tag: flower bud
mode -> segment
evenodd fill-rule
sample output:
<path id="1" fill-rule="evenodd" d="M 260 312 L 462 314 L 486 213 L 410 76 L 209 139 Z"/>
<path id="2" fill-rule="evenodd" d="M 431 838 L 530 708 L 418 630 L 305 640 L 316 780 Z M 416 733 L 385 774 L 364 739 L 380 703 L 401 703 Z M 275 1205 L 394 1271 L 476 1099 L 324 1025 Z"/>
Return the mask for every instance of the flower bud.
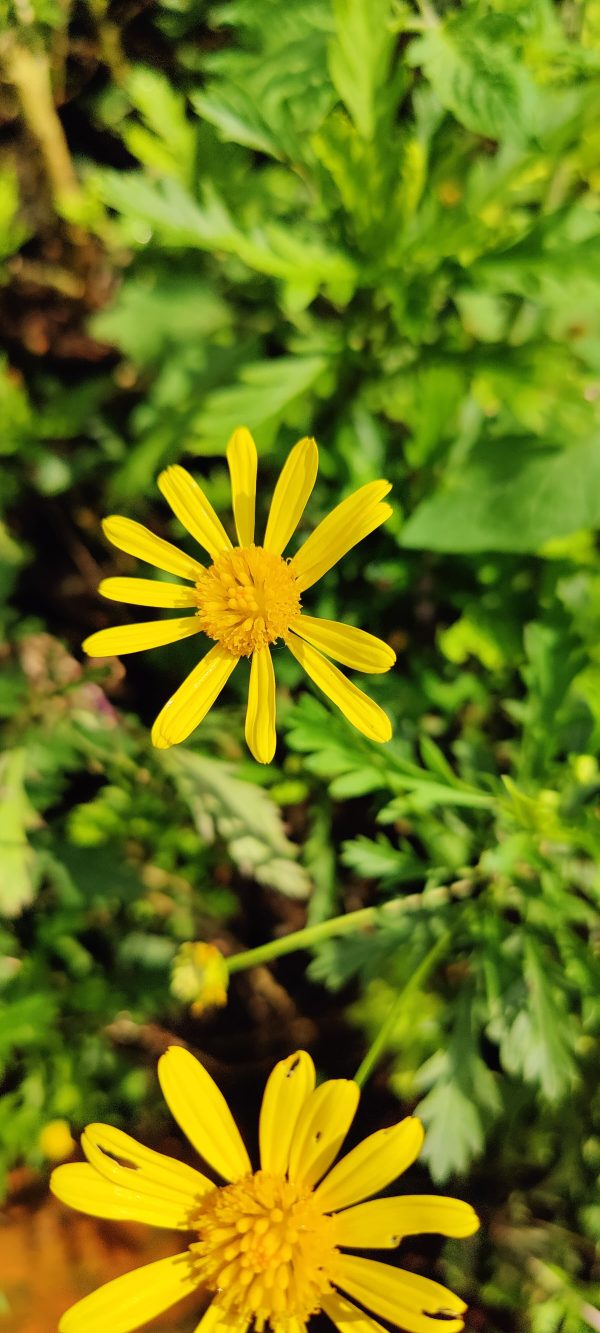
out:
<path id="1" fill-rule="evenodd" d="M 192 1014 L 199 1015 L 212 1006 L 223 1007 L 227 1004 L 228 971 L 225 959 L 216 946 L 200 941 L 183 943 L 178 950 L 173 961 L 170 987 L 173 994 L 180 1000 L 190 1005 Z"/>

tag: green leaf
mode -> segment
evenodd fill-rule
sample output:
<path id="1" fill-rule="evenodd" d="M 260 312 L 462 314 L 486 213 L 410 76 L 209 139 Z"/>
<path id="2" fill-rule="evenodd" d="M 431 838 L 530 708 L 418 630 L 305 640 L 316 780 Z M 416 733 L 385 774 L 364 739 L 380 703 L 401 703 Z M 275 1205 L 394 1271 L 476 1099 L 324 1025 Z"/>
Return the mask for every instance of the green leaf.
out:
<path id="1" fill-rule="evenodd" d="M 171 83 L 163 74 L 147 66 L 137 65 L 128 70 L 124 85 L 125 91 L 134 107 L 139 111 L 146 125 L 160 143 L 174 170 L 188 170 L 191 165 L 194 153 L 196 133 L 186 114 L 185 99 L 175 91 Z M 129 146 L 135 151 L 130 137 Z"/>
<path id="2" fill-rule="evenodd" d="M 19 376 L 11 370 L 5 358 L 0 357 L 0 410 L 3 426 L 0 442 L 0 454 L 13 454 L 26 445 L 35 433 L 34 417 L 29 404 L 26 392 Z"/>
<path id="3" fill-rule="evenodd" d="M 4 1069 L 9 1055 L 15 1049 L 38 1046 L 48 1039 L 48 1029 L 51 1029 L 55 1020 L 56 1002 L 47 995 L 30 994 L 4 1000 L 0 1004 L 0 1069 Z"/>
<path id="4" fill-rule="evenodd" d="M 373 747 L 357 732 L 349 729 L 344 719 L 328 711 L 320 701 L 307 693 L 302 696 L 298 703 L 287 716 L 287 740 L 291 749 L 307 755 L 305 763 L 308 770 L 331 781 L 332 796 L 348 798 L 386 787 L 387 777 L 384 764 L 376 758 L 373 763 Z"/>
<path id="5" fill-rule="evenodd" d="M 507 1036 L 501 1043 L 502 1062 L 509 1072 L 519 1074 L 528 1082 L 538 1085 L 549 1101 L 560 1101 L 574 1085 L 573 1037 L 571 1021 L 565 1012 L 564 1000 L 548 960 L 534 939 L 527 937 L 525 941 L 524 974 L 527 987 L 527 1003 L 517 1015 Z"/>
<path id="6" fill-rule="evenodd" d="M 209 81 L 200 93 L 192 92 L 189 99 L 201 117 L 214 125 L 222 139 L 254 149 L 277 159 L 301 160 L 307 137 L 316 130 L 336 98 L 328 74 L 326 56 L 328 39 L 332 26 L 330 7 L 321 0 L 296 0 L 283 11 L 279 0 L 253 0 L 250 5 L 228 4 L 213 14 L 216 22 L 236 26 L 236 41 L 204 56 L 202 64 Z"/>
<path id="7" fill-rule="evenodd" d="M 0 758 L 0 915 L 7 917 L 17 917 L 25 907 L 31 903 L 37 890 L 36 855 L 27 838 L 27 831 L 40 823 L 39 817 L 30 802 L 25 787 L 26 753 L 24 749 L 7 750 Z"/>
<path id="8" fill-rule="evenodd" d="M 111 306 L 97 314 L 91 321 L 92 333 L 99 339 L 119 347 L 137 364 L 145 365 L 159 359 L 172 346 L 178 346 L 187 340 L 202 340 L 229 325 L 230 315 L 227 307 L 212 287 L 201 281 L 191 282 L 189 276 L 160 272 L 143 274 L 124 283 Z"/>
<path id="9" fill-rule="evenodd" d="M 333 0 L 336 31 L 329 48 L 329 67 L 332 80 L 360 135 L 367 140 L 373 139 L 375 133 L 377 100 L 386 83 L 393 40 L 390 24 L 390 0 Z"/>
<path id="10" fill-rule="evenodd" d="M 600 524 L 600 442 L 598 438 L 561 450 L 545 450 L 530 447 L 529 440 L 511 439 L 487 441 L 475 447 L 461 471 L 450 473 L 441 488 L 419 505 L 402 530 L 403 546 L 450 552 L 499 551 L 536 552 L 551 539 Z"/>
<path id="11" fill-rule="evenodd" d="M 164 177 L 152 182 L 140 173 L 129 173 L 126 184 L 121 172 L 107 171 L 93 173 L 90 183 L 105 203 L 118 210 L 126 218 L 150 227 L 170 246 L 223 252 L 236 257 L 251 271 L 282 281 L 285 285 L 286 301 L 292 310 L 301 309 L 312 302 L 322 288 L 335 304 L 346 305 L 352 297 L 358 277 L 356 265 L 348 254 L 325 241 L 314 226 L 309 234 L 305 228 L 288 224 L 284 226 L 267 219 L 264 226 L 245 228 L 236 222 L 214 185 L 205 184 L 199 201 L 178 181 Z M 135 229 L 131 234 L 131 242 L 139 241 Z M 147 234 L 142 229 L 141 243 L 146 244 Z"/>
<path id="12" fill-rule="evenodd" d="M 0 174 L 0 259 L 8 258 L 28 239 L 29 229 L 19 216 L 20 208 L 19 188 L 17 171 L 9 168 L 3 170 Z"/>
<path id="13" fill-rule="evenodd" d="M 277 158 L 281 157 L 281 146 L 269 127 L 256 103 L 245 88 L 227 85 L 223 88 L 193 93 L 190 99 L 198 115 L 214 125 L 224 140 L 240 144 Z"/>
<path id="14" fill-rule="evenodd" d="M 298 848 L 285 835 L 280 811 L 264 790 L 236 777 L 233 766 L 188 751 L 180 750 L 161 754 L 161 759 L 191 811 L 200 834 L 209 841 L 217 834 L 225 840 L 231 857 L 242 873 L 293 898 L 306 898 L 310 890 L 310 882 L 305 869 L 297 862 Z"/>
<path id="15" fill-rule="evenodd" d="M 375 840 L 362 836 L 342 843 L 342 862 L 362 876 L 380 880 L 387 885 L 411 881 L 425 876 L 426 870 L 424 865 L 412 851 L 395 847 L 386 836 L 380 834 Z"/>
<path id="16" fill-rule="evenodd" d="M 476 134 L 524 147 L 535 133 L 537 106 L 537 91 L 525 67 L 516 59 L 505 42 L 494 42 L 485 36 L 482 26 L 476 28 L 470 17 L 461 15 L 443 24 L 436 24 L 409 46 L 406 57 L 409 64 L 422 68 L 444 108 L 452 113 L 461 124 Z"/>
<path id="17" fill-rule="evenodd" d="M 429 461 L 439 448 L 440 442 L 456 434 L 458 429 L 458 412 L 464 400 L 466 386 L 464 374 L 457 366 L 451 364 L 436 363 L 422 365 L 415 374 L 401 377 L 398 396 L 398 408 L 411 430 L 411 438 L 407 442 L 407 455 L 412 466 L 418 467 Z"/>
<path id="18" fill-rule="evenodd" d="M 420 1085 L 434 1084 L 416 1109 L 428 1129 L 423 1154 L 436 1181 L 442 1183 L 452 1174 L 464 1172 L 472 1160 L 480 1155 L 483 1149 L 488 1127 L 500 1112 L 501 1102 L 496 1080 L 481 1058 L 475 1025 L 475 1016 L 472 992 L 465 987 L 455 1004 L 455 1021 L 447 1051 L 433 1056 L 420 1071 Z"/>
<path id="19" fill-rule="evenodd" d="M 91 191 L 107 205 L 136 224 L 146 224 L 142 230 L 138 225 L 128 233 L 132 244 L 146 245 L 149 238 L 147 228 L 155 231 L 165 244 L 175 247 L 191 247 L 214 249 L 225 243 L 235 229 L 227 208 L 213 187 L 206 187 L 201 202 L 197 201 L 180 181 L 163 176 L 157 181 L 142 172 L 120 172 L 115 170 L 97 168 L 89 173 L 88 184 Z"/>
<path id="20" fill-rule="evenodd" d="M 327 368 L 327 362 L 322 357 L 299 357 L 287 356 L 245 366 L 240 373 L 240 383 L 228 389 L 219 389 L 207 395 L 195 421 L 187 446 L 192 453 L 214 454 L 217 441 L 219 449 L 239 423 L 247 423 L 256 436 L 258 445 L 263 449 L 269 448 L 281 423 L 289 423 L 299 428 L 309 429 L 310 417 L 308 393 L 316 387 Z"/>

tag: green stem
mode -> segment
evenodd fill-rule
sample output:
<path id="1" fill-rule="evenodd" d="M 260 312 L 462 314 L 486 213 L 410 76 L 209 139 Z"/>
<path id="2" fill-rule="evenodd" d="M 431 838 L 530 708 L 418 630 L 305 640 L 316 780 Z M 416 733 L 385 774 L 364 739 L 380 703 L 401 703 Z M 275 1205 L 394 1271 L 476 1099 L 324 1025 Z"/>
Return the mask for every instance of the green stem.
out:
<path id="1" fill-rule="evenodd" d="M 355 1081 L 361 1088 L 373 1071 L 388 1044 L 399 1016 L 402 1007 L 411 993 L 421 988 L 439 960 L 446 952 L 452 938 L 452 933 L 449 929 L 435 943 L 424 957 L 405 985 L 398 993 L 387 1016 L 360 1065 L 355 1076 Z"/>
<path id="2" fill-rule="evenodd" d="M 382 905 L 360 909 L 313 924 L 256 947 L 231 956 L 226 959 L 229 974 L 272 962 L 278 958 L 296 951 L 309 949 L 326 939 L 352 933 L 365 927 L 385 925 L 389 921 L 406 914 L 436 911 L 447 906 L 454 900 L 468 898 L 475 889 L 480 876 L 476 868 L 469 868 L 466 878 L 455 881 L 449 885 L 430 887 L 419 893 L 406 894 Z"/>
<path id="3" fill-rule="evenodd" d="M 20 104 L 22 116 L 27 128 L 37 143 L 54 199 L 58 201 L 79 196 L 80 190 L 62 125 L 55 107 L 48 58 L 44 51 L 32 49 L 16 40 L 5 37 L 0 45 L 0 51 L 9 81 L 13 84 Z"/>
<path id="4" fill-rule="evenodd" d="M 397 911 L 399 906 L 406 900 L 399 899 L 388 903 L 384 908 L 372 907 L 361 909 L 308 926 L 262 945 L 227 958 L 228 971 L 232 973 L 268 963 L 284 955 L 303 949 L 307 949 L 327 938 L 353 932 L 362 927 L 374 924 L 393 908 Z"/>

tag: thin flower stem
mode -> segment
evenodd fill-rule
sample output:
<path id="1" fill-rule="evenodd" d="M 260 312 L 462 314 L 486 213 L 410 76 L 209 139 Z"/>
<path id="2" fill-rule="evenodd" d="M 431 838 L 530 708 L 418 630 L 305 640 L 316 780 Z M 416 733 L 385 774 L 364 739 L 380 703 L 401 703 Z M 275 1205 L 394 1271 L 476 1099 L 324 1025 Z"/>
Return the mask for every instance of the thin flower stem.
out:
<path id="1" fill-rule="evenodd" d="M 315 923 L 254 948 L 231 956 L 226 959 L 227 967 L 230 974 L 272 962 L 278 958 L 296 951 L 308 949 L 328 938 L 350 934 L 365 927 L 381 925 L 402 915 L 440 908 L 447 905 L 454 899 L 463 899 L 470 896 L 476 886 L 479 876 L 475 869 L 470 867 L 467 878 L 455 881 L 450 885 L 433 887 L 422 893 L 414 893 L 393 899 L 380 906 L 373 906 L 330 918 L 326 921 Z"/>
<path id="2" fill-rule="evenodd" d="M 284 955 L 303 949 L 308 949 L 323 940 L 335 936 L 353 932 L 361 927 L 374 924 L 384 916 L 386 910 L 401 904 L 404 900 L 394 900 L 383 908 L 373 907 L 361 909 L 308 926 L 262 945 L 227 958 L 228 971 L 232 973 L 268 963 Z"/>
<path id="3" fill-rule="evenodd" d="M 452 931 L 446 931 L 429 950 L 404 987 L 398 992 L 386 1018 L 361 1063 L 353 1079 L 361 1088 L 373 1071 L 388 1045 L 402 1007 L 411 993 L 419 989 L 428 977 L 439 960 L 446 952 L 452 938 Z"/>

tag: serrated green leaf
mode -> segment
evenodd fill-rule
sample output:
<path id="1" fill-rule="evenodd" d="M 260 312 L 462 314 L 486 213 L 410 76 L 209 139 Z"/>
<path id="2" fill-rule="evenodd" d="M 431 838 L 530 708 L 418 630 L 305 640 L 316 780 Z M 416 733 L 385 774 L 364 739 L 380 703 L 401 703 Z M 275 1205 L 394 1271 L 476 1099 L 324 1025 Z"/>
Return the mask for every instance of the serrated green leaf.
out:
<path id="1" fill-rule="evenodd" d="M 379 835 L 375 841 L 362 835 L 342 844 L 342 862 L 356 871 L 359 875 L 380 880 L 389 885 L 410 881 L 425 876 L 425 866 L 410 849 L 395 847 L 385 835 Z"/>
<path id="2" fill-rule="evenodd" d="M 237 778 L 231 765 L 183 750 L 161 753 L 161 760 L 190 809 L 200 833 L 205 838 L 216 832 L 226 841 L 231 857 L 243 873 L 294 898 L 305 898 L 310 891 L 310 882 L 306 870 L 297 862 L 298 848 L 286 837 L 280 810 L 262 788 Z"/>
<path id="3" fill-rule="evenodd" d="M 203 282 L 191 283 L 188 277 L 159 272 L 144 275 L 125 282 L 111 306 L 97 314 L 90 323 L 95 337 L 121 348 L 134 363 L 144 365 L 158 359 L 172 346 L 178 346 L 185 340 L 200 340 L 228 326 L 231 318 L 227 306 L 213 289 Z"/>
<path id="4" fill-rule="evenodd" d="M 304 423 L 308 429 L 310 417 L 307 396 L 314 389 L 327 368 L 325 358 L 292 356 L 246 365 L 239 374 L 240 383 L 228 389 L 219 389 L 207 395 L 195 421 L 188 445 L 190 452 L 214 454 L 217 440 L 220 448 L 240 422 L 248 422 L 261 450 L 268 449 L 275 437 L 279 425 L 283 422 L 296 424 L 299 430 Z"/>
<path id="5" fill-rule="evenodd" d="M 226 86 L 220 91 L 195 92 L 191 96 L 191 102 L 199 116 L 207 120 L 216 127 L 223 139 L 246 146 L 277 158 L 281 157 L 281 148 L 255 101 L 244 87 Z"/>
<path id="6" fill-rule="evenodd" d="M 490 42 L 481 28 L 459 16 L 445 23 L 436 24 L 408 47 L 407 58 L 410 64 L 422 67 L 442 105 L 454 115 L 459 122 L 474 133 L 524 147 L 534 134 L 537 108 L 537 91 L 525 68 L 516 60 L 504 44 Z"/>
<path id="7" fill-rule="evenodd" d="M 454 1005 L 455 1020 L 447 1052 L 435 1055 L 423 1068 L 419 1076 L 421 1084 L 434 1084 L 416 1109 L 428 1129 L 423 1154 L 436 1181 L 442 1183 L 452 1174 L 464 1172 L 472 1160 L 480 1155 L 484 1147 L 487 1129 L 501 1110 L 501 1102 L 496 1080 L 482 1059 L 478 1042 L 472 990 L 465 987 Z"/>
<path id="8" fill-rule="evenodd" d="M 572 1026 L 559 999 L 560 994 L 548 973 L 548 963 L 534 940 L 528 937 L 525 942 L 524 972 L 528 995 L 527 1004 L 517 1016 L 501 1045 L 502 1062 L 509 1072 L 521 1074 L 526 1080 L 539 1086 L 549 1101 L 560 1101 L 573 1086 L 575 1073 L 572 1044 Z"/>
<path id="9" fill-rule="evenodd" d="M 393 39 L 390 23 L 390 0 L 333 0 L 335 23 L 335 35 L 329 46 L 329 66 L 333 82 L 359 133 L 367 140 L 373 139 L 375 133 L 377 100 L 386 84 Z"/>

